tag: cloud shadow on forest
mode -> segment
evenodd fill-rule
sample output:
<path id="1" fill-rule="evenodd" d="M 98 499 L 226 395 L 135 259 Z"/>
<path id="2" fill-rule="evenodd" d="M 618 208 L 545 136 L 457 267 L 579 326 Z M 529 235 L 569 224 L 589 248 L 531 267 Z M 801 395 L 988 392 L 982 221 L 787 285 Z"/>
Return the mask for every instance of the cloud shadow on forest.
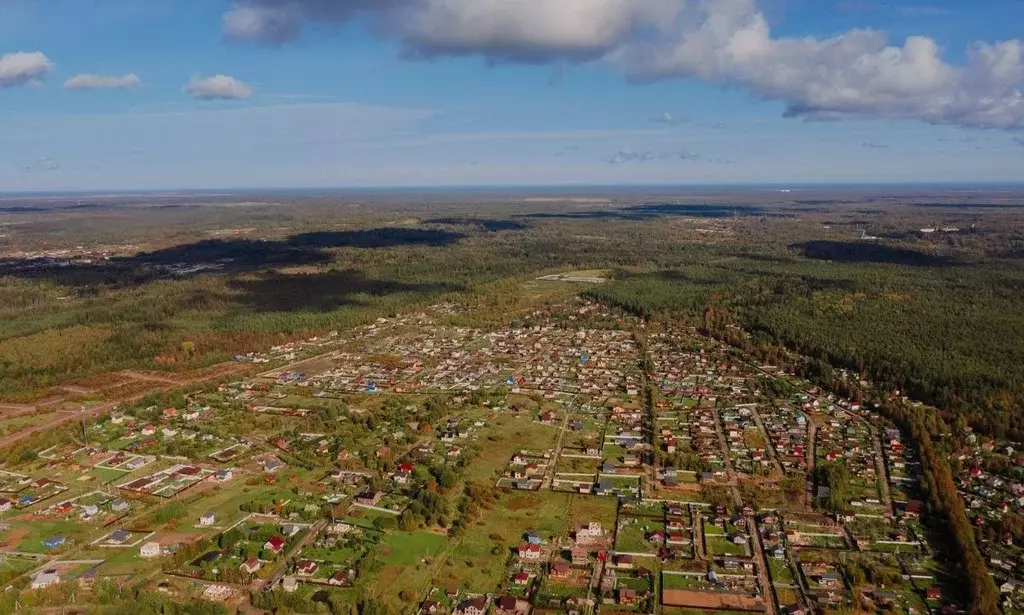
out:
<path id="1" fill-rule="evenodd" d="M 376 249 L 403 246 L 441 247 L 454 244 L 468 236 L 464 234 L 436 229 L 386 227 L 377 229 L 346 231 L 328 231 L 304 233 L 282 240 L 236 239 L 209 239 L 125 257 L 90 262 L 72 261 L 65 259 L 0 259 L 0 275 L 32 279 L 45 279 L 61 285 L 79 287 L 102 286 L 124 287 L 140 285 L 159 278 L 180 277 L 205 272 L 240 273 L 278 267 L 328 264 L 334 259 L 329 249 L 346 247 Z"/>
<path id="2" fill-rule="evenodd" d="M 381 297 L 396 294 L 419 294 L 428 295 L 464 291 L 464 286 L 444 283 L 410 283 L 386 280 L 371 279 L 362 272 L 353 270 L 337 270 L 325 272 L 304 274 L 284 274 L 276 272 L 265 272 L 230 281 L 227 286 L 241 293 L 235 300 L 242 306 L 259 312 L 279 312 L 304 310 L 326 312 L 346 305 L 359 305 L 365 303 L 361 296 Z"/>
<path id="3" fill-rule="evenodd" d="M 949 258 L 869 241 L 848 242 L 820 240 L 796 244 L 790 247 L 801 252 L 806 258 L 846 263 L 882 263 L 924 267 L 940 267 L 952 265 L 956 262 Z"/>

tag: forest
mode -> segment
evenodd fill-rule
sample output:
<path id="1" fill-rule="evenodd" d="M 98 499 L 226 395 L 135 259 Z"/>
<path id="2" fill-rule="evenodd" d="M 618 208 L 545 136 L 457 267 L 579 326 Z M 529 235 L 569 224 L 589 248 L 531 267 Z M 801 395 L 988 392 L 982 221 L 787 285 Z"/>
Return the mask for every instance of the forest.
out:
<path id="1" fill-rule="evenodd" d="M 230 361 L 233 356 L 298 338 L 346 328 L 419 305 L 446 300 L 505 302 L 518 290 L 514 282 L 572 270 L 606 270 L 610 283 L 579 290 L 644 316 L 682 318 L 697 326 L 738 326 L 766 344 L 781 345 L 816 359 L 819 370 L 843 369 L 937 406 L 988 434 L 1024 438 L 1024 195 L 890 192 L 824 192 L 794 196 L 746 192 L 660 194 L 611 191 L 607 197 L 533 199 L 522 193 L 282 197 L 272 200 L 238 197 L 151 204 L 125 201 L 86 203 L 77 208 L 7 205 L 0 212 L 0 236 L 0 400 L 28 403 L 53 395 L 54 388 L 126 368 L 182 372 Z M 939 226 L 956 231 L 925 233 L 919 229 Z"/>

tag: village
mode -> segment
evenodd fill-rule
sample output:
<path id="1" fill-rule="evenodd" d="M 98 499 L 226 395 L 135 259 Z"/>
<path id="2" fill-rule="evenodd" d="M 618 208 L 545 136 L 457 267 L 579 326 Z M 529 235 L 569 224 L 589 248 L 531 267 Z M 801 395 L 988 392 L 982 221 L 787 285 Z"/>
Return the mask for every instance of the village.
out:
<path id="1" fill-rule="evenodd" d="M 503 329 L 487 330 L 460 323 L 460 307 L 446 304 L 236 359 L 268 371 L 177 395 L 172 404 L 142 400 L 104 415 L 59 445 L 0 472 L 0 537 L 4 559 L 41 591 L 69 582 L 87 591 L 98 579 L 154 574 L 154 590 L 241 605 L 256 593 L 280 592 L 353 603 L 369 595 L 410 613 L 464 615 L 545 613 L 822 613 L 841 608 L 907 613 L 957 613 L 956 594 L 948 591 L 955 573 L 930 535 L 919 485 L 921 468 L 903 433 L 877 413 L 684 328 L 646 329 L 640 321 L 592 302 L 576 300 L 523 314 Z M 960 458 L 958 478 L 968 507 L 984 525 L 1024 503 L 1015 450 L 978 438 Z M 986 547 L 1010 606 L 1019 599 L 1017 529 L 1002 528 Z"/>

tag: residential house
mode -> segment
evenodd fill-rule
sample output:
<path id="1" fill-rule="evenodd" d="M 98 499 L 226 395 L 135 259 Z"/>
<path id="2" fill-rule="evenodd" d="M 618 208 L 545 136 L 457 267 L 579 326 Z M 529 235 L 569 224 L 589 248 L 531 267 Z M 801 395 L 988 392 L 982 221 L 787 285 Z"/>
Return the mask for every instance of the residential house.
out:
<path id="1" fill-rule="evenodd" d="M 263 548 L 272 552 L 276 554 L 280 554 L 285 546 L 285 541 L 282 537 L 275 536 L 270 539 L 264 543 Z"/>
<path id="2" fill-rule="evenodd" d="M 540 547 L 538 544 L 528 543 L 524 543 L 519 546 L 518 553 L 520 558 L 524 560 L 539 561 L 541 553 Z"/>
<path id="3" fill-rule="evenodd" d="M 483 597 L 476 597 L 464 601 L 459 604 L 456 611 L 459 615 L 484 615 L 487 607 L 487 600 Z"/>
<path id="4" fill-rule="evenodd" d="M 255 574 L 261 567 L 261 562 L 257 558 L 253 557 L 248 557 L 238 568 L 243 572 L 249 574 Z"/>
<path id="5" fill-rule="evenodd" d="M 381 492 L 371 490 L 367 490 L 357 495 L 355 499 L 357 503 L 366 506 L 377 506 L 383 497 L 383 493 Z"/>
<path id="6" fill-rule="evenodd" d="M 617 589 L 617 603 L 624 606 L 629 606 L 636 605 L 637 601 L 637 593 L 635 589 L 623 587 Z"/>
<path id="7" fill-rule="evenodd" d="M 316 573 L 318 569 L 318 564 L 312 560 L 302 559 L 295 564 L 295 573 L 301 575 L 306 576 L 310 576 Z"/>
<path id="8" fill-rule="evenodd" d="M 497 611 L 503 615 L 526 615 L 530 610 L 530 603 L 524 599 L 511 596 L 504 596 L 497 599 Z"/>
<path id="9" fill-rule="evenodd" d="M 573 565 L 582 566 L 590 565 L 589 551 L 585 548 L 576 546 L 571 551 L 571 557 Z"/>

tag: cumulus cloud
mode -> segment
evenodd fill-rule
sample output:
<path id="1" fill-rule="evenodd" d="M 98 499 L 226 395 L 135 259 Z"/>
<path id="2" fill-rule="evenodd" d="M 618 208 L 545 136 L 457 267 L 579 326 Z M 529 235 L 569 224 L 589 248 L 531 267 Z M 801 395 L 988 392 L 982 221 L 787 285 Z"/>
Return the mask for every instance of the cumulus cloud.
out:
<path id="1" fill-rule="evenodd" d="M 298 38 L 308 24 L 340 24 L 362 15 L 369 16 L 374 33 L 399 41 L 407 56 L 478 55 L 492 61 L 549 62 L 605 61 L 634 81 L 684 78 L 746 88 L 754 97 L 786 103 L 786 116 L 807 119 L 912 119 L 938 124 L 1001 129 L 1024 128 L 1024 44 L 1019 40 L 975 43 L 968 48 L 964 64 L 947 63 L 936 40 L 916 35 L 892 45 L 884 33 L 867 29 L 852 30 L 830 38 L 775 36 L 755 0 L 237 0 L 224 19 L 224 33 L 230 38 L 279 44 Z"/>
<path id="2" fill-rule="evenodd" d="M 23 171 L 33 173 L 40 173 L 56 171 L 60 169 L 60 164 L 49 156 L 42 156 L 30 164 L 23 167 Z"/>
<path id="3" fill-rule="evenodd" d="M 240 100 L 250 98 L 253 92 L 247 84 L 230 76 L 220 74 L 205 78 L 193 77 L 184 90 L 191 96 L 199 100 Z"/>
<path id="4" fill-rule="evenodd" d="M 16 52 L 0 55 L 0 88 L 4 88 L 35 83 L 46 77 L 52 69 L 53 65 L 46 55 L 40 52 Z"/>
<path id="5" fill-rule="evenodd" d="M 759 98 L 784 101 L 787 105 L 786 116 L 816 119 L 876 118 L 917 119 L 933 123 L 992 128 L 1024 127 L 1024 99 L 1019 88 L 1024 81 L 1023 46 L 1019 40 L 973 44 L 962 67 L 943 62 L 940 48 L 934 40 L 919 36 L 908 37 L 902 46 L 889 45 L 885 34 L 871 30 L 854 30 L 829 39 L 773 37 L 765 16 L 752 0 L 710 0 L 683 11 L 677 26 L 668 35 L 626 42 L 612 54 L 612 60 L 632 79 L 695 78 L 727 85 L 741 85 Z"/>
<path id="6" fill-rule="evenodd" d="M 663 151 L 659 152 L 649 151 L 635 151 L 631 149 L 622 149 L 613 155 L 605 158 L 605 161 L 611 164 L 638 163 L 657 161 L 681 160 L 682 161 L 698 161 L 703 159 L 700 155 L 694 152 L 686 150 L 678 151 Z"/>
<path id="7" fill-rule="evenodd" d="M 274 45 L 297 40 L 306 24 L 341 24 L 361 15 L 373 16 L 377 32 L 400 41 L 407 55 L 425 57 L 452 55 L 481 55 L 492 61 L 546 62 L 559 60 L 580 61 L 600 58 L 625 40 L 674 17 L 682 0 L 282 0 L 238 0 L 223 17 L 224 35 L 233 40 L 255 40 Z"/>
<path id="8" fill-rule="evenodd" d="M 481 55 L 493 61 L 545 62 L 550 61 L 584 61 L 600 58 L 625 41 L 641 36 L 643 32 L 671 20 L 678 13 L 680 0 L 409 0 L 395 5 L 385 17 L 385 23 L 392 27 L 408 52 L 413 55 Z"/>
<path id="9" fill-rule="evenodd" d="M 113 76 L 90 74 L 82 74 L 71 77 L 64 84 L 64 89 L 75 90 L 117 89 L 126 90 L 133 90 L 139 88 L 142 84 L 140 79 L 135 73 L 129 73 L 122 76 Z"/>

